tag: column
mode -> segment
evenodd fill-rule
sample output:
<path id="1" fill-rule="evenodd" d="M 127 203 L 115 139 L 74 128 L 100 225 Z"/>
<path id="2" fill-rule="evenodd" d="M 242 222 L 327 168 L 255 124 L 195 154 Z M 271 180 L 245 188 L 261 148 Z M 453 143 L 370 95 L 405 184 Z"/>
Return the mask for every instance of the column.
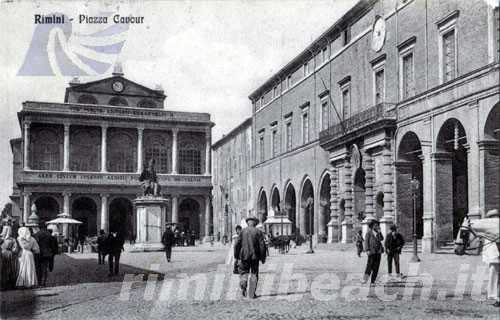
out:
<path id="1" fill-rule="evenodd" d="M 306 221 L 307 209 L 305 204 L 301 203 L 300 208 L 300 217 L 299 221 L 300 229 L 300 234 L 304 236 L 308 234 L 308 232 L 310 231 L 306 230 Z"/>
<path id="2" fill-rule="evenodd" d="M 423 228 L 422 249 L 422 253 L 432 253 L 434 250 L 434 224 L 435 214 L 433 204 L 433 185 L 432 181 L 433 177 L 433 171 L 431 157 L 431 146 L 422 145 L 422 155 L 419 157 L 422 161 L 422 167 L 423 179 L 421 188 L 423 192 Z"/>
<path id="3" fill-rule="evenodd" d="M 452 163 L 451 154 L 444 152 L 437 152 L 431 154 L 433 170 L 433 202 L 435 215 L 434 219 L 435 233 L 434 232 L 435 240 L 435 245 L 439 246 L 453 240 L 453 190 L 452 167 Z"/>
<path id="4" fill-rule="evenodd" d="M 210 175 L 211 173 L 211 166 L 210 162 L 211 158 L 211 135 L 209 131 L 207 131 L 205 141 L 205 149 L 206 153 L 205 158 L 205 175 Z"/>
<path id="5" fill-rule="evenodd" d="M 374 175 L 373 160 L 370 154 L 366 153 L 364 155 L 364 165 L 363 165 L 365 172 L 365 218 L 362 223 L 362 231 L 363 235 L 367 233 L 368 228 L 368 224 L 370 220 L 376 218 L 374 212 L 374 200 L 373 185 Z"/>
<path id="6" fill-rule="evenodd" d="M 393 211 L 393 175 L 392 156 L 391 151 L 389 146 L 386 146 L 382 152 L 383 160 L 383 181 L 384 203 L 384 215 L 380 221 L 381 232 L 384 236 L 390 231 L 389 229 L 392 224 L 394 220 Z"/>
<path id="7" fill-rule="evenodd" d="M 205 232 L 204 237 L 205 235 L 204 241 L 206 242 L 210 241 L 210 221 L 210 196 L 208 195 L 206 195 L 204 201 L 205 199 Z"/>
<path id="8" fill-rule="evenodd" d="M 63 153 L 63 171 L 69 171 L 69 163 L 70 143 L 70 124 L 66 123 L 64 125 L 64 134 Z"/>
<path id="9" fill-rule="evenodd" d="M 176 128 L 172 129 L 172 174 L 176 174 L 178 173 L 177 162 L 177 145 L 178 133 L 178 129 L 174 129 Z"/>
<path id="10" fill-rule="evenodd" d="M 144 128 L 137 128 L 138 132 L 138 136 L 137 153 L 137 173 L 141 173 L 142 172 L 143 164 L 143 134 Z"/>
<path id="11" fill-rule="evenodd" d="M 108 199 L 109 195 L 107 194 L 100 194 L 101 198 L 101 222 L 100 229 L 104 230 L 107 233 L 109 230 L 109 224 L 108 205 Z"/>
<path id="12" fill-rule="evenodd" d="M 67 214 L 70 216 L 71 216 L 70 203 L 70 199 L 71 193 L 67 192 L 63 192 L 63 213 Z M 67 238 L 69 234 L 68 229 L 68 225 L 64 225 L 63 228 L 63 235 L 66 239 Z"/>
<path id="13" fill-rule="evenodd" d="M 467 156 L 467 175 L 468 209 L 468 217 L 473 220 L 474 219 L 481 219 L 481 213 L 479 205 L 479 194 L 478 196 L 480 174 L 479 171 L 479 164 L 477 160 L 478 150 L 477 144 L 468 144 L 464 145 L 466 150 Z"/>
<path id="14" fill-rule="evenodd" d="M 23 158 L 24 166 L 24 170 L 28 170 L 30 169 L 29 162 L 29 155 L 30 135 L 30 128 L 31 122 L 28 121 L 24 121 L 24 145 L 23 143 L 24 149 Z"/>
<path id="15" fill-rule="evenodd" d="M 483 140 L 478 142 L 478 151 L 479 153 L 478 158 L 479 163 L 475 169 L 479 172 L 477 177 L 472 177 L 478 181 L 478 188 L 479 206 L 483 219 L 489 210 L 498 209 L 500 205 L 500 197 L 498 191 L 498 186 L 500 183 L 500 174 L 498 169 L 500 164 L 500 156 L 498 152 L 500 148 L 500 142 L 496 140 Z M 468 162 L 469 169 L 471 165 Z"/>
<path id="16" fill-rule="evenodd" d="M 172 198 L 172 223 L 178 223 L 178 197 L 177 195 L 173 195 Z"/>
<path id="17" fill-rule="evenodd" d="M 30 215 L 30 208 L 31 200 L 30 202 L 31 192 L 23 192 L 23 223 L 27 223 L 28 219 L 28 218 Z"/>
<path id="18" fill-rule="evenodd" d="M 101 172 L 107 172 L 107 129 L 108 129 L 107 125 L 101 125 Z"/>
<path id="19" fill-rule="evenodd" d="M 338 242 L 340 234 L 339 214 L 338 209 L 338 189 L 337 191 L 338 183 L 338 171 L 335 167 L 331 167 L 330 172 L 331 170 L 330 191 L 330 204 L 331 218 L 328 224 L 328 238 L 327 242 L 329 243 Z"/>
<path id="20" fill-rule="evenodd" d="M 353 213 L 352 184 L 352 169 L 350 159 L 346 159 L 344 164 L 345 174 L 345 214 L 344 212 L 345 217 L 341 224 L 342 228 L 342 243 L 350 243 L 352 240 L 352 232 L 353 224 L 352 217 Z"/>

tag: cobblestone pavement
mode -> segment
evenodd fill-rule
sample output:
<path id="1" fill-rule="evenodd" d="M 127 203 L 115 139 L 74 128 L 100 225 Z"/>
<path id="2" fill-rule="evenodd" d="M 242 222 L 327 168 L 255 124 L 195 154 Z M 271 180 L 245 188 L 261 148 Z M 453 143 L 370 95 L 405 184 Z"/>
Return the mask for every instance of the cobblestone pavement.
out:
<path id="1" fill-rule="evenodd" d="M 96 255 L 86 254 L 61 255 L 57 257 L 56 266 L 47 288 L 2 292 L 2 318 L 69 319 L 303 319 L 499 319 L 498 312 L 485 297 L 486 278 L 476 279 L 484 274 L 484 266 L 478 256 L 424 255 L 420 264 L 409 264 L 410 254 L 402 254 L 402 271 L 407 277 L 403 279 L 388 278 L 385 256 L 382 260 L 378 285 L 373 288 L 359 284 L 367 257 L 357 258 L 351 245 L 323 245 L 316 249 L 314 254 L 304 254 L 307 248 L 299 247 L 282 256 L 271 248 L 271 256 L 261 268 L 258 292 L 259 298 L 252 300 L 241 297 L 238 288 L 238 277 L 231 274 L 232 266 L 223 265 L 229 246 L 174 248 L 172 263 L 167 264 L 163 252 L 122 254 L 120 277 L 107 278 L 107 266 L 96 265 Z"/>

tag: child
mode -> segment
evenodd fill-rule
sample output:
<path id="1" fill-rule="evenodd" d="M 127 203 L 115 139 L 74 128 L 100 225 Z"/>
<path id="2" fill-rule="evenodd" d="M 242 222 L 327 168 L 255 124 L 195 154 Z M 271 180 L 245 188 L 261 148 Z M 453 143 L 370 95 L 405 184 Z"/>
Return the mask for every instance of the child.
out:
<path id="1" fill-rule="evenodd" d="M 364 240 L 362 236 L 362 231 L 360 230 L 359 229 L 357 233 L 355 236 L 355 242 L 357 250 L 357 253 L 358 257 L 361 257 L 361 252 L 363 252 L 363 244 Z"/>

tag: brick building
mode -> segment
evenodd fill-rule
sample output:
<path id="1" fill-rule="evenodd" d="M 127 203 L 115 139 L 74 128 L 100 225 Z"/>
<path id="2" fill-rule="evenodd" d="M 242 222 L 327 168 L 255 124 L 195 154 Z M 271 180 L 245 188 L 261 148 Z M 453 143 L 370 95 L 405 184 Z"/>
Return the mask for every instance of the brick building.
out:
<path id="1" fill-rule="evenodd" d="M 242 123 L 212 145 L 213 185 L 214 231 L 214 235 L 230 237 L 234 232 L 235 227 L 241 220 L 250 214 L 254 214 L 254 192 L 251 166 L 252 164 L 252 119 L 248 118 Z"/>
<path id="2" fill-rule="evenodd" d="M 118 69 L 112 77 L 87 83 L 72 82 L 66 90 L 64 103 L 25 101 L 18 116 L 23 138 L 11 140 L 13 156 L 13 192 L 11 198 L 23 221 L 27 220 L 32 204 L 36 204 L 41 222 L 55 218 L 57 214 L 64 212 L 83 222 L 80 231 L 89 236 L 95 235 L 99 229 L 121 231 L 128 237 L 135 233 L 135 216 L 132 201 L 142 193 L 138 179 L 144 165 L 151 159 L 155 160 L 162 195 L 170 199 L 166 220 L 181 223 L 185 229 L 196 232 L 197 236 L 209 235 L 211 214 L 210 204 L 211 182 L 210 151 L 212 122 L 209 114 L 167 111 L 164 107 L 165 93 L 160 89 L 151 89 L 126 79 Z"/>
<path id="3" fill-rule="evenodd" d="M 265 220 L 270 207 L 281 207 L 294 225 L 294 232 L 313 235 L 320 240 L 350 242 L 353 228 L 361 227 L 364 217 L 377 216 L 385 232 L 391 223 L 397 223 L 406 238 L 410 238 L 412 230 L 412 199 L 410 181 L 413 177 L 420 182 L 416 207 L 417 235 L 422 239 L 423 251 L 429 252 L 453 239 L 459 223 L 466 213 L 472 218 L 481 218 L 488 210 L 499 207 L 499 78 L 498 33 L 499 9 L 485 0 L 453 1 L 370 0 L 360 1 L 303 51 L 250 95 L 253 107 L 252 124 L 253 164 L 255 207 L 261 220 Z M 307 203 L 313 199 L 313 210 L 308 210 Z"/>

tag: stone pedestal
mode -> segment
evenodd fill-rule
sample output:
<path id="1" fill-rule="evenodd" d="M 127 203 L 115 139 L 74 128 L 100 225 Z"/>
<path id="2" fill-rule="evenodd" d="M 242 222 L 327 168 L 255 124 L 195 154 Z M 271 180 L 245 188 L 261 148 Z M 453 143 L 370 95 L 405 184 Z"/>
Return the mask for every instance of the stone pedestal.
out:
<path id="1" fill-rule="evenodd" d="M 390 228 L 393 224 L 394 223 L 393 218 L 392 216 L 384 216 L 380 221 L 380 228 L 381 232 L 384 237 L 384 239 L 389 232 L 390 232 Z"/>
<path id="2" fill-rule="evenodd" d="M 422 253 L 431 253 L 434 251 L 433 222 L 433 217 L 431 216 L 425 216 L 423 217 L 424 223 L 424 232 L 422 240 Z"/>
<path id="3" fill-rule="evenodd" d="M 160 240 L 165 229 L 166 219 L 166 211 L 168 200 L 162 197 L 143 196 L 134 200 L 133 202 L 136 208 L 136 243 L 131 250 L 132 252 L 153 251 L 158 251 L 163 250 L 163 246 Z"/>
<path id="4" fill-rule="evenodd" d="M 334 243 L 339 242 L 340 236 L 340 227 L 339 222 L 337 218 L 332 218 L 327 225 L 328 229 L 328 237 L 327 242 L 330 243 Z"/>
<path id="5" fill-rule="evenodd" d="M 351 243 L 352 241 L 353 225 L 352 221 L 349 220 L 351 219 L 345 218 L 343 222 L 341 223 L 342 231 L 342 238 L 341 242 L 344 243 Z"/>

